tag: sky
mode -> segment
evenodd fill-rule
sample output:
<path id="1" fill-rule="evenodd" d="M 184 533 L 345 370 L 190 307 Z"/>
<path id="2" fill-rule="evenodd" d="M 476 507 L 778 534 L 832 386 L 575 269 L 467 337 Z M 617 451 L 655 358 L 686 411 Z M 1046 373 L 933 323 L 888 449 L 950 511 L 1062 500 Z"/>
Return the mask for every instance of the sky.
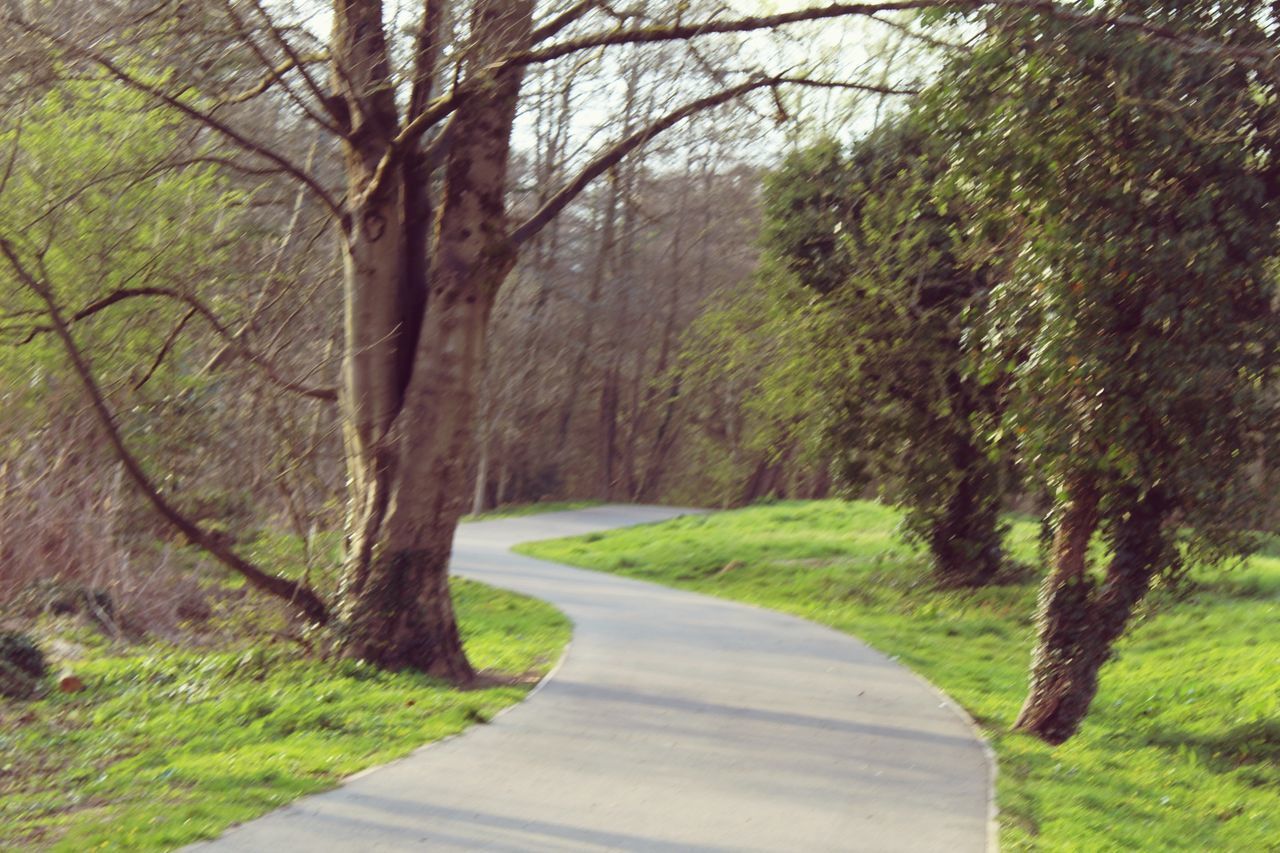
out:
<path id="1" fill-rule="evenodd" d="M 798 24 L 784 28 L 780 37 L 763 32 L 741 36 L 737 64 L 744 67 L 793 72 L 801 70 L 826 79 L 867 78 L 856 70 L 865 66 L 888 31 L 881 26 L 851 19 Z M 808 122 L 777 131 L 770 147 L 782 147 L 795 138 L 821 130 L 833 130 L 843 136 L 865 132 L 874 114 L 873 106 L 866 106 L 859 117 L 850 118 L 848 106 L 851 96 L 848 92 L 807 90 L 801 94 L 793 89 L 787 97 L 789 105 L 808 116 Z M 725 0 L 741 16 L 788 11 L 821 4 L 824 0 Z M 588 133 L 592 127 L 608 123 L 617 101 L 603 93 L 582 105 L 581 132 Z M 320 39 L 327 39 L 331 19 L 329 2 L 322 0 L 297 0 L 297 5 L 309 13 L 309 28 Z M 408 28 L 420 14 L 421 0 L 386 0 L 388 14 Z M 521 121 L 516 132 L 516 147 L 527 147 L 532 139 L 528 121 Z M 566 5 L 568 0 L 541 3 L 543 18 Z M 688 99 L 688 91 L 677 97 Z"/>

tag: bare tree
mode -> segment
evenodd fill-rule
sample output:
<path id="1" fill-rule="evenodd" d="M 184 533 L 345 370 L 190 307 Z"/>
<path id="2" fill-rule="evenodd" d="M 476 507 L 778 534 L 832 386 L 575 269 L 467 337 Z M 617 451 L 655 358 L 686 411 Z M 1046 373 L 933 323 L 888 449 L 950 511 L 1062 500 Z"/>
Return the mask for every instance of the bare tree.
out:
<path id="1" fill-rule="evenodd" d="M 189 122 L 229 168 L 267 172 L 297 181 L 336 226 L 343 268 L 342 366 L 338 392 L 347 482 L 347 558 L 337 593 L 327 601 L 307 580 L 278 576 L 253 563 L 181 511 L 148 474 L 117 425 L 117 416 L 75 338 L 76 315 L 62 305 L 35 248 L 17 234 L 0 235 L 0 248 L 15 277 L 43 304 L 49 330 L 62 342 L 125 469 L 160 514 L 182 533 L 258 586 L 287 600 L 310 621 L 332 625 L 343 654 L 382 666 L 414 668 L 462 681 L 473 675 L 461 645 L 446 583 L 452 535 L 469 493 L 477 393 L 494 301 L 522 251 L 599 176 L 626 173 L 625 159 L 660 134 L 707 110 L 761 92 L 804 82 L 886 91 L 880 84 L 816 81 L 758 68 L 719 69 L 716 87 L 685 92 L 674 79 L 666 97 L 633 115 L 519 222 L 509 214 L 511 139 L 527 68 L 621 46 L 685 44 L 724 34 L 769 31 L 790 24 L 930 5 L 922 0 L 832 5 L 796 12 L 738 18 L 715 7 L 703 15 L 685 3 L 655 3 L 633 16 L 591 0 L 558 4 L 539 17 L 533 0 L 425 1 L 405 43 L 380 0 L 334 0 L 328 45 L 311 36 L 298 9 L 256 0 L 232 0 L 207 6 L 175 2 L 121 3 L 112 6 L 124 22 L 89 39 L 15 3 L 4 10 L 4 25 L 83 74 L 92 72 Z M 342 170 L 336 177 L 309 166 L 258 124 L 242 122 L 238 114 L 270 91 L 281 110 L 274 136 L 308 135 L 341 152 Z M 181 77 L 149 73 L 143 51 L 198 52 Z M 259 64 L 252 78 L 207 51 L 217 45 Z M 633 240 L 639 212 L 623 198 L 619 251 Z M 100 310 L 133 298 L 174 296 L 152 292 L 120 294 Z M 195 30 L 217 34 L 207 45 L 189 36 Z M 189 305 L 213 324 L 217 314 Z M 231 345 L 243 338 L 223 325 Z"/>

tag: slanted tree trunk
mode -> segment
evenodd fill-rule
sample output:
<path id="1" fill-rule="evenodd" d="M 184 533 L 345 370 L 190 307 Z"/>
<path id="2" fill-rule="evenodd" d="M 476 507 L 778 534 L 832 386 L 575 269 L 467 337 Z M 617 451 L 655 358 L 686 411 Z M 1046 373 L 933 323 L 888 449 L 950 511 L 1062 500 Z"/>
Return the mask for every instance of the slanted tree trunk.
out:
<path id="1" fill-rule="evenodd" d="M 1136 607 L 1148 590 L 1153 576 L 1165 564 L 1169 546 L 1165 531 L 1169 505 L 1156 490 L 1135 498 L 1124 507 L 1127 511 L 1113 522 L 1113 553 L 1101 586 L 1087 574 L 1087 545 L 1099 522 L 1097 493 L 1086 477 L 1079 476 L 1070 481 L 1067 502 L 1055 537 L 1054 564 L 1041 590 L 1038 643 L 1033 658 L 1030 692 L 1013 727 L 1056 745 L 1074 736 L 1098 689 L 1099 672 Z"/>

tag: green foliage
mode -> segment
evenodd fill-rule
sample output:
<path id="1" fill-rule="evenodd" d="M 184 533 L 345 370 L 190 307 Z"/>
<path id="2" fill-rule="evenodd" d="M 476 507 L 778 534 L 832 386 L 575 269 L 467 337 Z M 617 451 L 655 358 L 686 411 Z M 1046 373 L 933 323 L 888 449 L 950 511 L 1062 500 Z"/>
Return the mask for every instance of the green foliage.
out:
<path id="1" fill-rule="evenodd" d="M 960 260 L 964 247 L 957 235 L 967 211 L 957 204 L 947 207 L 933 198 L 933 186 L 946 167 L 945 156 L 931 135 L 932 116 L 918 110 L 887 124 L 857 144 L 844 167 L 845 215 L 841 230 L 850 262 L 844 283 L 832 293 L 832 308 L 852 354 L 853 372 L 828 391 L 838 402 L 837 415 L 828 427 L 832 445 L 839 450 L 848 477 L 880 483 L 883 493 L 903 509 L 906 533 L 929 546 L 938 574 L 948 582 L 981 583 L 991 580 L 1001 566 L 999 515 L 1009 475 L 989 437 L 1003 405 L 1002 374 L 981 376 L 975 368 L 980 354 L 969 333 L 990 292 L 989 269 Z"/>
<path id="2" fill-rule="evenodd" d="M 774 443 L 799 435 L 813 454 L 834 462 L 847 483 L 860 487 L 873 484 L 905 510 L 905 533 L 929 545 L 940 577 L 950 583 L 986 583 L 1001 567 L 998 514 L 1010 474 L 989 438 L 1002 404 L 1001 375 L 979 376 L 977 350 L 968 332 L 989 291 L 987 270 L 961 261 L 958 234 L 964 213 L 957 204 L 946 209 L 933 198 L 933 186 L 946 163 L 931 137 L 928 114 L 915 112 L 890 122 L 856 144 L 848 155 L 832 140 L 795 152 L 765 183 L 765 256 L 754 288 L 721 311 L 701 320 L 689 350 L 715 354 L 713 375 L 730 384 L 746 376 L 743 408 L 749 413 L 772 412 L 785 429 L 761 430 L 757 440 Z"/>
<path id="3" fill-rule="evenodd" d="M 752 282 L 703 312 L 685 334 L 677 368 L 681 391 L 691 419 L 701 430 L 690 437 L 691 453 L 705 460 L 699 473 L 709 481 L 693 493 L 712 496 L 712 502 L 730 505 L 761 497 L 743 493 L 742 483 L 761 462 L 782 462 L 798 469 L 806 465 L 827 468 L 822 432 L 830 402 L 816 376 L 847 375 L 848 366 L 842 363 L 844 348 L 828 344 L 837 332 L 828 314 L 779 262 L 765 255 Z"/>
<path id="4" fill-rule="evenodd" d="M 454 734 L 518 701 L 559 656 L 570 635 L 569 622 L 549 605 L 473 583 L 456 580 L 454 590 L 467 653 L 478 667 L 514 677 L 509 685 L 462 691 L 414 672 L 391 673 L 353 662 L 322 663 L 277 645 L 195 652 L 161 645 L 120 652 L 105 648 L 74 665 L 88 689 L 78 694 L 55 694 L 37 703 L 0 704 L 0 848 L 166 850 L 219 833 L 231 824 L 253 818 L 304 794 L 330 788 L 355 771 L 405 755 L 418 746 Z"/>
<path id="5" fill-rule="evenodd" d="M 163 486 L 194 515 L 205 519 L 217 494 L 203 493 L 208 477 L 194 485 L 221 433 L 214 425 L 228 397 L 213 405 L 217 382 L 201 371 L 211 352 L 212 324 L 181 297 L 198 299 L 228 327 L 249 307 L 233 265 L 235 238 L 246 237 L 246 194 L 234 189 L 220 167 L 206 159 L 206 145 L 179 118 L 141 94 L 109 82 L 67 79 L 50 89 L 33 92 L 24 110 L 0 117 L 0 158 L 9 168 L 0 193 L 0 237 L 13 244 L 24 265 L 50 287 L 111 404 L 132 450 L 145 462 L 164 458 Z M 50 325 L 43 302 L 19 281 L 7 262 L 0 260 L 0 404 L 7 414 L 0 426 L 0 445 L 17 454 L 52 423 L 64 428 L 67 441 L 78 441 L 89 418 L 79 417 L 81 388 Z M 145 538 L 157 524 L 150 510 L 135 503 L 117 508 L 121 529 Z M 67 476 L 95 468 L 106 454 L 90 449 L 72 454 Z M 239 521 L 232 512 L 216 516 L 223 525 Z"/>
<path id="6" fill-rule="evenodd" d="M 1257 495 L 1247 467 L 1267 454 L 1280 415 L 1273 389 L 1280 361 L 1280 335 L 1271 262 L 1280 248 L 1276 93 L 1260 79 L 1213 53 L 1182 50 L 1133 30 L 1071 26 L 1038 17 L 1002 17 L 984 45 L 934 94 L 955 159 L 943 197 L 966 199 L 978 214 L 966 227 L 971 243 L 1008 259 L 1009 269 L 992 296 L 984 333 L 988 369 L 1013 373 L 1015 392 L 1002 429 L 1018 439 L 1025 464 L 1058 485 L 1072 471 L 1090 478 L 1102 494 L 1103 528 L 1111 534 L 1139 496 L 1158 489 L 1172 522 L 1195 534 L 1204 553 L 1229 554 L 1242 544 L 1233 533 L 1256 523 Z M 1121 3 L 1117 10 L 1141 13 L 1191 38 L 1239 38 L 1258 33 L 1256 3 L 1218 4 L 1210 14 L 1202 4 Z"/>
<path id="7" fill-rule="evenodd" d="M 0 230 L 52 284 L 60 303 L 71 314 L 122 288 L 167 287 L 194 294 L 206 292 L 229 252 L 220 242 L 228 226 L 227 208 L 237 201 L 212 165 L 197 163 L 168 167 L 181 141 L 175 118 L 148 107 L 143 95 L 101 83 L 67 83 L 48 92 L 23 113 L 21 121 L 0 127 L 0 151 L 17 153 L 0 205 Z M 131 300 L 96 314 L 77 325 L 78 337 L 106 372 L 136 374 L 153 359 L 171 329 L 188 309 L 174 300 L 154 299 Z M 40 335 L 17 349 L 0 348 L 0 376 L 25 380 L 6 382 L 6 396 L 24 391 L 37 393 L 49 383 L 56 383 L 64 361 L 59 345 L 50 335 Z M 7 264 L 0 266 L 0 329 L 11 342 L 23 342 L 32 324 L 41 326 L 42 305 L 16 281 Z"/>
<path id="8" fill-rule="evenodd" d="M 873 503 L 822 502 L 780 504 L 519 547 L 525 553 L 783 610 L 855 634 L 929 678 L 960 702 L 980 723 L 997 753 L 1002 850 L 1086 851 L 1113 850 L 1269 850 L 1280 835 L 1280 697 L 1274 686 L 1280 643 L 1273 626 L 1280 587 L 1280 558 L 1258 556 L 1232 572 L 1195 570 L 1179 594 L 1163 587 L 1150 597 L 1136 628 L 1119 643 L 1091 715 L 1073 741 L 1056 748 L 1007 729 L 1023 700 L 1026 664 L 1033 641 L 1036 580 L 972 590 L 942 590 L 931 582 L 926 556 L 894 535 L 901 513 Z M 1013 519 L 1006 547 L 1017 559 L 1034 560 L 1037 530 L 1031 519 Z"/>
<path id="9" fill-rule="evenodd" d="M 848 159 L 837 140 L 825 139 L 792 153 L 781 167 L 765 179 L 763 242 L 770 254 L 781 261 L 796 279 L 821 294 L 828 294 L 845 287 L 859 260 L 844 235 L 863 188 L 851 185 L 856 176 L 848 169 Z"/>

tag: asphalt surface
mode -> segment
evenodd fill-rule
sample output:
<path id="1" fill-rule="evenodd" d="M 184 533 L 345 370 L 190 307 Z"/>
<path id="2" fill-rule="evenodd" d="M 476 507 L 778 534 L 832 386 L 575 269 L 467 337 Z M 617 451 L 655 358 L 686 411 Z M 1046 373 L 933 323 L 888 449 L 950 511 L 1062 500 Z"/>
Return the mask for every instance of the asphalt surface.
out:
<path id="1" fill-rule="evenodd" d="M 788 616 L 668 588 L 520 557 L 506 550 L 515 543 L 662 520 L 682 513 L 671 508 L 608 506 L 585 510 L 462 525 L 455 542 L 454 570 L 461 575 L 551 601 L 574 621 L 574 639 L 559 669 L 526 701 L 494 720 L 396 762 L 358 775 L 331 792 L 313 796 L 235 829 L 202 849 L 229 851 L 492 850 L 501 851 L 659 850 L 664 851 L 980 851 L 993 849 L 990 795 L 993 771 L 988 751 L 953 705 L 918 677 L 849 636 Z"/>

